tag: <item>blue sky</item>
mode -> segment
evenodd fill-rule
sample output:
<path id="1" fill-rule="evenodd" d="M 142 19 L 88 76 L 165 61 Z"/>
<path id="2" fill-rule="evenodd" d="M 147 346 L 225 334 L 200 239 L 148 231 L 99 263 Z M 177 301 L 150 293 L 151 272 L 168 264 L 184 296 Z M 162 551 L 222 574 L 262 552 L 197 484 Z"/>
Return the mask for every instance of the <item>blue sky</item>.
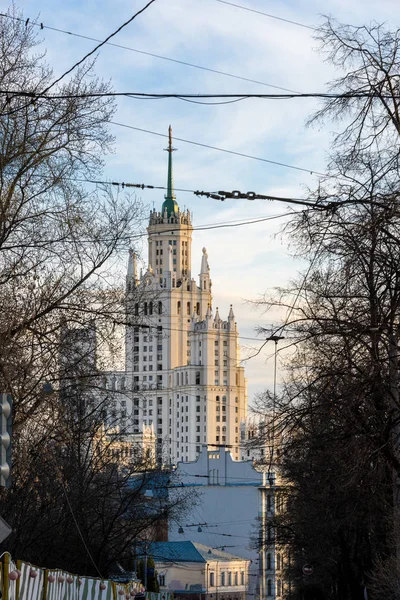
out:
<path id="1" fill-rule="evenodd" d="M 113 39 L 114 43 L 302 92 L 323 92 L 327 81 L 337 75 L 318 52 L 310 30 L 212 0 L 158 0 Z M 114 121 L 128 125 L 166 134 L 170 122 L 177 137 L 289 164 L 312 171 L 324 171 L 330 136 L 339 125 L 328 123 L 318 129 L 306 129 L 304 120 L 319 106 L 316 100 L 274 100 L 253 99 L 226 105 L 205 106 L 175 99 L 143 100 L 120 98 Z M 201 248 L 207 246 L 214 288 L 214 308 L 219 306 L 221 316 L 228 314 L 229 304 L 233 302 L 241 336 L 254 337 L 254 328 L 265 323 L 278 322 L 282 315 L 257 311 L 245 301 L 271 294 L 275 287 L 283 286 L 304 267 L 290 256 L 290 241 L 279 234 L 286 220 L 282 218 L 241 227 L 194 232 L 192 273 L 196 274 L 200 268 Z M 292 197 L 304 197 L 307 187 L 316 185 L 316 178 L 309 173 L 281 167 L 176 141 L 178 151 L 174 155 L 175 187 L 195 190 L 237 190 Z M 119 92 L 178 93 L 274 93 L 272 88 L 181 65 L 112 46 L 104 46 L 98 54 L 96 72 Z M 16 4 L 32 22 L 36 18 L 45 25 L 96 38 L 103 39 L 146 4 L 146 0 L 82 0 L 78 1 L 21 0 Z M 231 0 L 236 4 L 309 25 L 321 23 L 320 11 L 346 23 L 361 25 L 371 21 L 386 22 L 393 28 L 399 26 L 400 6 L 397 0 L 339 0 L 288 2 L 261 0 Z M 158 185 L 166 184 L 166 140 L 160 137 L 112 125 L 116 140 L 115 153 L 107 156 L 104 176 L 113 180 Z M 286 214 L 289 206 L 279 203 L 239 200 L 222 202 L 177 192 L 178 203 L 194 212 L 194 226 Z M 57 77 L 94 47 L 95 42 L 44 29 L 41 33 L 48 60 Z M 272 347 L 267 347 L 259 356 L 244 363 L 249 381 L 249 398 L 272 384 Z M 163 200 L 162 192 L 144 191 L 139 194 L 146 205 L 160 207 Z M 243 340 L 243 357 L 253 352 L 247 345 L 257 348 L 258 343 Z M 2 12 L 8 7 L 2 1 Z"/>

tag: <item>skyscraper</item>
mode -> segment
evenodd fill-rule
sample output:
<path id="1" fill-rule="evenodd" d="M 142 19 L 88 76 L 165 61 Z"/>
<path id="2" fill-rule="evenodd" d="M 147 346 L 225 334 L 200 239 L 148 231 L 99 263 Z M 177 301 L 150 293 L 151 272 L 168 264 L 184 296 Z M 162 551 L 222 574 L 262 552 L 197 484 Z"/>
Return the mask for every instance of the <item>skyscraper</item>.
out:
<path id="1" fill-rule="evenodd" d="M 199 453 L 203 444 L 213 447 L 224 445 L 230 447 L 234 458 L 239 460 L 240 424 L 247 415 L 247 395 L 244 369 L 240 365 L 237 325 L 231 305 L 226 321 L 221 319 L 218 308 L 214 312 L 212 306 L 212 285 L 206 248 L 199 259 L 200 272 L 197 282 L 192 276 L 192 263 L 191 248 L 193 227 L 189 210 L 181 211 L 176 200 L 173 183 L 172 154 L 172 131 L 169 127 L 167 192 L 160 212 L 153 209 L 150 213 L 148 231 L 148 268 L 139 278 L 136 254 L 130 251 L 126 283 L 127 330 L 126 337 L 125 373 L 114 373 L 112 385 L 123 390 L 120 408 L 125 431 L 140 434 L 143 428 L 154 427 L 159 451 L 163 450 L 163 462 L 193 461 Z"/>

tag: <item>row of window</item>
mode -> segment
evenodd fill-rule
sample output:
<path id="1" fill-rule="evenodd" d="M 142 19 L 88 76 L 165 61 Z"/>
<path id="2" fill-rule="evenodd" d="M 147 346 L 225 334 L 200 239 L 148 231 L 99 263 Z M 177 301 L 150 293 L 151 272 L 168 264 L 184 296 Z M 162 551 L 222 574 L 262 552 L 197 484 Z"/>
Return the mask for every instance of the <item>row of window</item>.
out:
<path id="1" fill-rule="evenodd" d="M 175 238 L 174 240 L 170 239 L 169 241 L 168 239 L 168 245 L 172 245 L 175 246 L 177 245 L 177 241 Z M 156 240 L 156 248 L 157 246 L 162 247 L 163 245 L 163 240 Z M 182 247 L 186 247 L 188 246 L 188 242 L 186 241 L 182 241 Z"/>
<path id="2" fill-rule="evenodd" d="M 231 571 L 221 571 L 220 576 L 220 586 L 245 585 L 245 575 L 244 571 L 232 573 Z M 215 587 L 216 577 L 215 573 L 211 571 L 209 574 L 209 583 L 210 587 Z M 238 578 L 240 574 L 240 579 Z"/>

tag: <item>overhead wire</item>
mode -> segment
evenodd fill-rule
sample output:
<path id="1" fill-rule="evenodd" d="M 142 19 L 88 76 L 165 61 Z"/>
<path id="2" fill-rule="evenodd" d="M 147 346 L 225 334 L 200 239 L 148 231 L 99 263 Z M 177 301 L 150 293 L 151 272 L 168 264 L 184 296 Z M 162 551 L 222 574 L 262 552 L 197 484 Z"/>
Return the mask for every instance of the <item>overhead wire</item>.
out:
<path id="1" fill-rule="evenodd" d="M 215 150 L 237 156 L 246 158 L 295 170 L 308 173 L 312 175 L 317 175 L 325 177 L 329 177 L 327 173 L 322 173 L 313 169 L 304 168 L 289 164 L 251 155 L 244 153 L 223 148 L 182 138 L 176 137 L 174 135 L 174 140 L 204 148 Z M 165 138 L 169 135 L 126 124 L 113 121 L 110 121 L 110 124 L 129 129 Z"/>
<path id="2" fill-rule="evenodd" d="M 221 75 L 239 80 L 289 92 L 295 92 L 294 90 L 262 81 L 245 77 L 235 74 L 192 63 L 187 61 L 173 58 L 147 51 L 142 50 L 124 45 L 108 42 L 104 44 L 114 47 L 126 50 L 143 55 L 197 69 Z M 38 26 L 41 30 L 46 29 L 95 42 L 100 42 L 101 40 L 96 38 L 70 31 L 46 25 L 41 22 L 30 21 L 31 25 Z M 24 19 L 10 15 L 0 13 L 1 16 L 24 22 Z"/>
<path id="3" fill-rule="evenodd" d="M 124 28 L 128 25 L 137 17 L 141 14 L 152 4 L 157 0 L 149 0 L 145 6 L 138 11 L 103 40 L 98 43 L 96 47 L 82 57 L 79 61 L 75 62 L 72 66 L 63 73 L 50 84 L 46 87 L 42 94 L 46 94 L 56 85 L 79 66 L 86 60 L 96 52 L 112 38 L 120 32 Z M 10 115 L 30 105 L 25 105 L 25 107 L 19 107 L 4 114 L 6 115 Z M 25 22 L 28 23 L 29 19 Z"/>
<path id="4" fill-rule="evenodd" d="M 215 0 L 218 2 L 226 5 L 244 10 L 249 12 L 258 14 L 269 18 L 287 23 L 315 31 L 319 28 L 313 26 L 307 25 L 303 23 L 289 19 L 281 17 L 255 9 L 241 5 L 225 0 Z"/>

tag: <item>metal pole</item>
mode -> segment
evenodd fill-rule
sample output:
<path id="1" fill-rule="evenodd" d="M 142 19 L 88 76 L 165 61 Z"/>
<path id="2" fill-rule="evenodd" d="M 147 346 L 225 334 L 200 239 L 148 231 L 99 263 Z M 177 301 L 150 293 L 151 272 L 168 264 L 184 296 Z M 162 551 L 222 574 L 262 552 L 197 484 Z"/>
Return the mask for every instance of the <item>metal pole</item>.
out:
<path id="1" fill-rule="evenodd" d="M 147 596 L 147 545 L 145 545 L 145 549 L 144 564 L 144 581 L 145 593 Z"/>

